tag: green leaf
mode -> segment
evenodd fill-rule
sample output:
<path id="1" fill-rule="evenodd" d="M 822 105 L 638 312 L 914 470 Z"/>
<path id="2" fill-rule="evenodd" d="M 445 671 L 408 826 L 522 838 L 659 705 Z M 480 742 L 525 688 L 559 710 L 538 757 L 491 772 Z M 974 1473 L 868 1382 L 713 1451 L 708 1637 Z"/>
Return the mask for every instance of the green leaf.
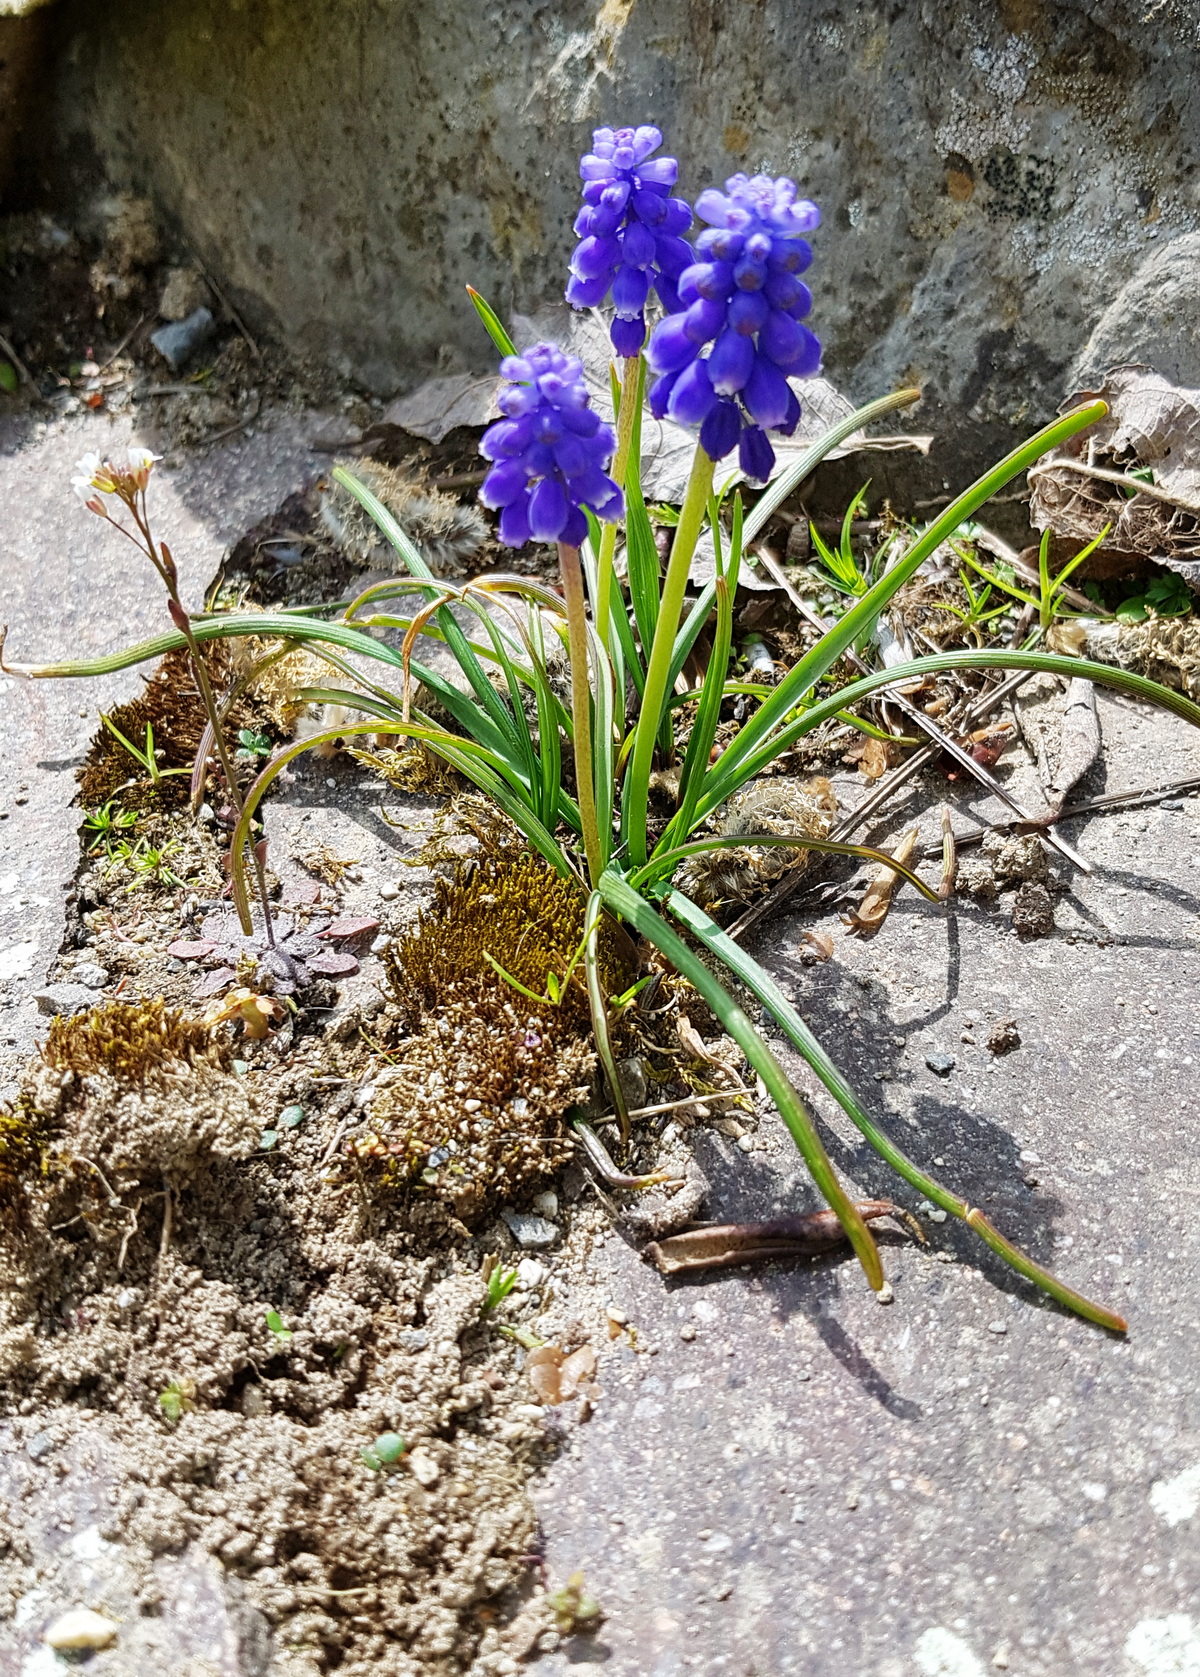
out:
<path id="1" fill-rule="evenodd" d="M 19 387 L 19 380 L 15 369 L 7 360 L 0 360 L 0 389 L 9 394 L 15 394 Z"/>
<path id="2" fill-rule="evenodd" d="M 468 285 L 467 290 L 473 304 L 485 328 L 502 357 L 513 356 L 518 353 L 511 338 L 493 309 L 480 294 Z"/>
<path id="3" fill-rule="evenodd" d="M 778 1061 L 734 999 L 696 953 L 612 867 L 601 876 L 597 887 L 611 910 L 630 923 L 639 934 L 653 944 L 699 992 L 761 1078 L 803 1156 L 816 1185 L 838 1217 L 873 1288 L 878 1291 L 884 1284 L 883 1270 L 875 1242 L 855 1205 L 842 1188 L 809 1114 Z"/>
<path id="4" fill-rule="evenodd" d="M 267 1328 L 278 1340 L 285 1343 L 293 1337 L 291 1330 L 287 1329 L 282 1318 L 275 1309 L 268 1307 L 265 1313 L 265 1317 Z"/>
<path id="5" fill-rule="evenodd" d="M 843 653 L 871 628 L 882 610 L 931 553 L 996 492 L 1045 453 L 1107 414 L 1107 405 L 1099 401 L 1079 406 L 1020 446 L 961 494 L 920 536 L 905 556 L 842 617 L 794 667 L 748 722 L 714 768 L 700 806 L 706 815 L 748 778 L 748 764 L 772 760 L 776 750 L 761 758 L 762 745 Z"/>
<path id="6" fill-rule="evenodd" d="M 880 1156 L 914 1188 L 941 1209 L 962 1220 L 1015 1269 L 1073 1311 L 1113 1331 L 1125 1331 L 1124 1320 L 1066 1286 L 999 1235 L 982 1215 L 919 1168 L 866 1112 L 851 1087 L 807 1025 L 764 970 L 686 896 L 673 890 L 666 899 L 671 912 L 744 983 L 771 1013 L 838 1104 Z"/>

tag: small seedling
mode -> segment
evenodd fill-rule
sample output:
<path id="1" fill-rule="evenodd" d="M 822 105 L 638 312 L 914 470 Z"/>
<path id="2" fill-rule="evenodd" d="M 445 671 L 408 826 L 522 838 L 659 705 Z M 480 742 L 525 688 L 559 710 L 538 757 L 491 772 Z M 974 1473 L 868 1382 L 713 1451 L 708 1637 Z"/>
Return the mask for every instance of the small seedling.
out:
<path id="1" fill-rule="evenodd" d="M 121 832 L 126 831 L 135 825 L 138 818 L 136 811 L 115 810 L 115 800 L 110 800 L 100 808 L 86 815 L 84 825 L 86 831 L 95 835 L 88 848 L 89 855 L 103 849 L 110 855 L 113 843 Z"/>
<path id="2" fill-rule="evenodd" d="M 395 1433 L 387 1432 L 378 1436 L 369 1447 L 363 1448 L 360 1452 L 360 1458 L 367 1467 L 375 1472 L 380 1472 L 397 1466 L 406 1452 L 407 1446 L 403 1437 Z"/>
<path id="3" fill-rule="evenodd" d="M 555 1617 L 555 1627 L 561 1636 L 591 1632 L 598 1628 L 604 1617 L 603 1611 L 598 1601 L 587 1593 L 583 1571 L 575 1571 L 563 1586 L 547 1595 L 546 1602 Z"/>
<path id="4" fill-rule="evenodd" d="M 19 380 L 15 369 L 8 361 L 0 360 L 0 389 L 10 395 L 15 394 L 19 386 Z"/>
<path id="5" fill-rule="evenodd" d="M 240 730 L 237 736 L 239 748 L 235 754 L 235 760 L 245 762 L 252 761 L 271 756 L 272 742 L 266 734 L 245 728 Z"/>
<path id="6" fill-rule="evenodd" d="M 195 1387 L 193 1382 L 189 1381 L 172 1380 L 163 1392 L 158 1395 L 157 1402 L 165 1420 L 172 1426 L 176 1426 L 184 1414 L 195 1410 Z"/>
<path id="7" fill-rule="evenodd" d="M 517 1277 L 517 1268 L 503 1269 L 492 1254 L 484 1262 L 483 1271 L 486 1284 L 486 1292 L 481 1308 L 481 1315 L 486 1316 L 496 1310 L 516 1285 Z"/>
<path id="8" fill-rule="evenodd" d="M 146 742 L 144 750 L 138 748 L 125 736 L 108 715 L 101 711 L 100 719 L 107 729 L 141 766 L 155 784 L 170 776 L 191 775 L 191 770 L 187 768 L 160 769 L 158 759 L 165 754 L 162 749 L 155 747 L 152 723 L 146 722 Z"/>
<path id="9" fill-rule="evenodd" d="M 293 1336 L 292 1331 L 286 1328 L 282 1318 L 275 1309 L 268 1307 L 265 1314 L 266 1325 L 271 1334 L 278 1340 L 281 1346 L 286 1345 Z"/>
<path id="10" fill-rule="evenodd" d="M 169 886 L 183 887 L 185 881 L 168 866 L 168 859 L 182 848 L 179 841 L 172 839 L 161 845 L 156 846 L 143 839 L 132 843 L 126 838 L 110 846 L 107 852 L 113 867 L 123 863 L 135 875 L 126 890 L 131 892 L 144 884 L 153 883 Z"/>

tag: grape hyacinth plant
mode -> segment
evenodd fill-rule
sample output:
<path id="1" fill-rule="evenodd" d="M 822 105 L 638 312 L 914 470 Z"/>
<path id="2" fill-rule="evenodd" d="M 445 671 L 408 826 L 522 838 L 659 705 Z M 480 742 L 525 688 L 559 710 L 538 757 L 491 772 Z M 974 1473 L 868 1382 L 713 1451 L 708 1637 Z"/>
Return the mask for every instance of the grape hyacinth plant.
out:
<path id="1" fill-rule="evenodd" d="M 679 888 L 682 863 L 731 846 L 779 844 L 882 861 L 934 903 L 938 893 L 907 866 L 867 847 L 812 837 L 716 833 L 719 811 L 816 729 L 835 718 L 872 730 L 855 711 L 874 694 L 947 671 L 1033 671 L 1083 678 L 1150 702 L 1200 727 L 1197 703 L 1132 672 L 1039 648 L 1037 631 L 1020 647 L 961 648 L 835 681 L 835 667 L 849 650 L 870 659 L 875 627 L 900 588 L 998 492 L 1045 455 L 1105 416 L 1103 401 L 1086 401 L 1045 426 L 952 500 L 845 609 L 774 686 L 752 687 L 734 679 L 733 625 L 742 556 L 777 508 L 849 435 L 917 399 L 916 388 L 879 397 L 820 436 L 746 509 L 740 490 L 714 495 L 714 463 L 736 451 L 743 478 L 762 484 L 775 467 L 770 435 L 793 433 L 800 409 L 791 381 L 816 373 L 821 349 L 806 322 L 812 299 L 802 279 L 819 213 L 787 178 L 737 175 L 695 203 L 705 231 L 687 246 L 688 206 L 669 195 L 678 174 L 656 128 L 599 129 L 581 167 L 585 196 L 568 297 L 581 308 L 614 300 L 616 434 L 591 407 L 579 362 L 548 343 L 518 353 L 496 313 L 472 290 L 474 306 L 502 356 L 501 418 L 485 432 L 483 503 L 498 511 L 501 543 L 557 542 L 562 593 L 536 578 L 492 573 L 458 585 L 436 576 L 394 517 L 347 466 L 332 474 L 372 517 L 396 553 L 398 575 L 367 587 L 347 606 L 186 616 L 172 593 L 175 630 L 96 663 L 6 667 L 26 676 L 98 675 L 213 638 L 271 637 L 321 656 L 348 684 L 301 692 L 362 716 L 277 750 L 242 800 L 232 847 L 234 897 L 244 926 L 251 929 L 244 853 L 259 802 L 296 756 L 325 742 L 369 732 L 419 740 L 488 796 L 558 874 L 577 883 L 583 908 L 584 954 L 570 981 L 586 985 L 596 1049 L 625 1138 L 629 1128 L 608 1039 L 621 1000 L 604 994 L 597 952 L 602 919 L 620 921 L 698 991 L 763 1083 L 877 1293 L 887 1284 L 868 1221 L 838 1179 L 811 1111 L 721 975 L 748 990 L 876 1152 L 921 1201 L 963 1222 L 1018 1272 L 1070 1310 L 1117 1332 L 1124 1319 L 1079 1293 L 1011 1244 L 978 1208 L 926 1172 L 881 1127 L 790 1000 L 731 934 Z M 640 439 L 647 362 L 655 377 L 648 408 L 700 433 L 664 570 L 641 488 Z M 546 639 L 557 637 L 570 651 L 571 707 L 557 697 L 547 671 Z M 692 558 L 707 526 L 716 574 L 688 597 Z M 643 357 L 644 307 L 652 285 L 667 310 Z M 455 681 L 419 653 L 428 635 L 457 665 Z M 574 786 L 562 776 L 563 743 L 574 753 Z M 93 463 L 83 487 L 108 494 Z M 618 578 L 614 555 L 620 526 L 626 566 Z M 460 613 L 474 614 L 474 639 L 462 628 Z M 674 807 L 653 801 L 666 783 Z"/>

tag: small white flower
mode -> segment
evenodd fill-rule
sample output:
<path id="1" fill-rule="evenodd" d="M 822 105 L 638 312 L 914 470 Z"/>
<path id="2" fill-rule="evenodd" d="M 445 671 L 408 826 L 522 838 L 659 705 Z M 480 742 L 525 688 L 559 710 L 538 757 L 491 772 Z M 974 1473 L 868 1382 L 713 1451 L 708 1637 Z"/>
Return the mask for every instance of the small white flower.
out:
<path id="1" fill-rule="evenodd" d="M 101 457 L 96 453 L 87 453 L 76 462 L 76 475 L 72 480 L 72 486 L 75 492 L 86 504 L 94 499 L 98 485 L 96 480 L 102 469 Z"/>
<path id="2" fill-rule="evenodd" d="M 144 447 L 130 447 L 127 452 L 127 460 L 126 471 L 138 489 L 144 491 L 154 464 L 163 458 Z"/>

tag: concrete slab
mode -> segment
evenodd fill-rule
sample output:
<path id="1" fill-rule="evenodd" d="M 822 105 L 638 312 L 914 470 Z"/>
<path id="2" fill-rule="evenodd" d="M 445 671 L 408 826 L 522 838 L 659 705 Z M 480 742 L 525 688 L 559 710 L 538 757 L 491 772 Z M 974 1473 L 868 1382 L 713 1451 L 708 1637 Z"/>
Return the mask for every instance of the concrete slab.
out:
<path id="1" fill-rule="evenodd" d="M 16 662 L 93 658 L 157 632 L 167 624 L 163 591 L 149 564 L 84 507 L 69 488 L 75 462 L 85 451 L 110 451 L 140 440 L 132 421 L 89 416 L 45 427 L 25 417 L 0 425 L 0 499 L 6 511 L 0 534 L 1 622 L 8 624 L 7 657 Z M 0 1056 L 28 1051 L 39 1017 L 31 995 L 43 982 L 62 933 L 62 892 L 78 863 L 75 772 L 101 710 L 137 691 L 137 670 L 97 680 L 28 682 L 0 675 L 0 1003 Z M 185 597 L 198 603 L 225 547 L 318 470 L 322 460 L 308 451 L 309 438 L 321 429 L 321 416 L 280 411 L 263 416 L 254 430 L 172 470 L 158 468 L 151 505 L 157 532 L 171 547 L 183 576 Z"/>
<path id="2" fill-rule="evenodd" d="M 623 1377 L 536 1491 L 552 1577 L 580 1568 L 610 1617 L 595 1640 L 574 1639 L 533 1665 L 540 1677 L 595 1665 L 613 1677 L 670 1677 L 691 1671 L 741 1677 L 1145 1677 L 1200 1670 L 1200 1407 L 1196 1395 L 1197 1197 L 1195 1065 L 1200 1064 L 1196 864 L 1200 802 L 1073 822 L 1064 830 L 1096 867 L 1069 883 L 1052 941 L 1018 943 L 1002 908 L 961 907 L 951 918 L 906 894 L 872 943 L 839 936 L 833 961 L 801 967 L 799 916 L 768 925 L 756 951 L 805 1012 L 876 1113 L 912 1155 L 1072 1284 L 1128 1314 L 1125 1341 L 1066 1316 L 991 1257 L 959 1224 L 929 1225 L 929 1248 L 897 1241 L 884 1252 L 896 1302 L 882 1309 L 844 1257 L 667 1285 L 615 1236 L 602 1249 L 611 1297 L 658 1353 L 627 1358 Z M 713 1218 L 759 1217 L 816 1204 L 785 1132 L 766 1125 L 749 1156 L 720 1137 L 706 1143 Z M 1109 791 L 1198 772 L 1200 744 L 1181 724 L 1102 698 Z M 897 1181 L 822 1096 L 837 1165 L 865 1197 L 894 1193 Z M 1023 1045 L 1000 1059 L 985 1048 L 990 1025 L 1015 1016 Z M 924 1065 L 935 1049 L 955 1056 L 946 1077 Z"/>

